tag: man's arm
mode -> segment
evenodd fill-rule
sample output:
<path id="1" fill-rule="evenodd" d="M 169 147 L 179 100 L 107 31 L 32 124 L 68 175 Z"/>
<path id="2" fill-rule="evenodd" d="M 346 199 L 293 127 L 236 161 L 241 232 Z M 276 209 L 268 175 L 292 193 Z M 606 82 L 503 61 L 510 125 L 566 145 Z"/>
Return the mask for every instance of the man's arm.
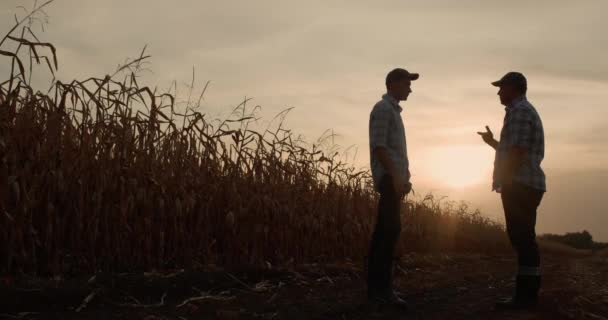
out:
<path id="1" fill-rule="evenodd" d="M 394 190 L 397 195 L 402 196 L 406 192 L 405 187 L 406 181 L 402 181 L 402 180 L 398 172 L 394 163 L 390 158 L 387 151 L 386 147 L 381 146 L 374 148 L 374 154 L 379 160 L 385 170 L 386 170 L 387 174 L 391 176 Z"/>
<path id="2" fill-rule="evenodd" d="M 518 146 L 514 146 L 508 149 L 504 167 L 505 173 L 504 179 L 505 179 L 504 183 L 509 185 L 512 181 L 512 178 L 522 165 L 528 154 L 528 149 L 523 147 Z"/>
<path id="3" fill-rule="evenodd" d="M 487 144 L 496 150 L 499 144 L 499 142 L 498 141 L 494 139 L 493 134 L 489 127 L 489 126 L 486 125 L 486 132 L 477 132 L 482 138 L 486 144 Z"/>
<path id="4" fill-rule="evenodd" d="M 528 155 L 529 148 L 532 131 L 530 113 L 522 110 L 514 111 L 506 125 L 506 139 L 505 144 L 507 147 L 506 157 L 504 167 L 504 182 L 508 184 L 512 182 L 513 177 L 523 164 Z"/>
<path id="5" fill-rule="evenodd" d="M 499 142 L 497 140 L 493 139 L 492 141 L 486 143 L 489 145 L 494 149 L 496 150 L 498 148 Z"/>
<path id="6" fill-rule="evenodd" d="M 382 146 L 379 146 L 374 149 L 374 154 L 379 160 L 382 165 L 390 176 L 394 177 L 398 176 L 396 168 L 393 162 L 390 158 L 387 151 L 386 147 Z"/>
<path id="7" fill-rule="evenodd" d="M 394 191 L 399 195 L 401 195 L 404 184 L 399 175 L 395 164 L 389 157 L 387 146 L 389 126 L 392 116 L 389 110 L 380 108 L 374 110 L 370 116 L 369 137 L 370 135 L 370 147 L 374 156 L 379 160 L 386 173 L 392 177 Z"/>

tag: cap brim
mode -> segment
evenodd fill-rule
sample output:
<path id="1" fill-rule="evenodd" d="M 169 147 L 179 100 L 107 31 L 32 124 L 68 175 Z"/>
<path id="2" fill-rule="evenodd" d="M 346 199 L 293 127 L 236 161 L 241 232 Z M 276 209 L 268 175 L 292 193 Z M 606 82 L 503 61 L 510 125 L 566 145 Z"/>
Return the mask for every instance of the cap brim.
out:
<path id="1" fill-rule="evenodd" d="M 503 83 L 502 81 L 498 80 L 499 81 L 495 81 L 491 83 L 492 85 L 496 87 L 500 87 Z"/>
<path id="2" fill-rule="evenodd" d="M 420 79 L 419 78 L 419 74 L 417 73 L 410 73 L 409 75 L 409 79 L 413 81 L 414 80 Z"/>

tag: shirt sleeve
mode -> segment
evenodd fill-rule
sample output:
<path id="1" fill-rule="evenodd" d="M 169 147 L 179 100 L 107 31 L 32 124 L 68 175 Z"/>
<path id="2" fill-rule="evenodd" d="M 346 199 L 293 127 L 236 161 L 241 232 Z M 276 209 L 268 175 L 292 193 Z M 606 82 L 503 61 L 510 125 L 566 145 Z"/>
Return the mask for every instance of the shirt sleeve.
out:
<path id="1" fill-rule="evenodd" d="M 531 144 L 532 132 L 532 114 L 524 110 L 514 110 L 512 114 L 510 115 L 506 124 L 506 130 L 505 143 L 504 141 L 506 147 L 518 147 L 529 148 Z"/>
<path id="2" fill-rule="evenodd" d="M 388 133 L 391 116 L 390 110 L 388 110 L 385 108 L 376 108 L 370 113 L 369 130 L 370 147 L 372 151 L 377 147 L 387 147 L 388 139 Z"/>

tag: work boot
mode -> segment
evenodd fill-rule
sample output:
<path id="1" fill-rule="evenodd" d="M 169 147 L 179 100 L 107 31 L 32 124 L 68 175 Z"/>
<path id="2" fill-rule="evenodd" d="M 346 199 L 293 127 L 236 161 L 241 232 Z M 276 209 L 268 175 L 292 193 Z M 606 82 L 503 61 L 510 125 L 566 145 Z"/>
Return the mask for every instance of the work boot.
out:
<path id="1" fill-rule="evenodd" d="M 518 275 L 516 281 L 516 286 L 515 295 L 511 298 L 502 299 L 496 302 L 496 309 L 527 309 L 535 307 L 538 301 L 538 292 L 540 287 L 541 277 L 539 276 Z"/>

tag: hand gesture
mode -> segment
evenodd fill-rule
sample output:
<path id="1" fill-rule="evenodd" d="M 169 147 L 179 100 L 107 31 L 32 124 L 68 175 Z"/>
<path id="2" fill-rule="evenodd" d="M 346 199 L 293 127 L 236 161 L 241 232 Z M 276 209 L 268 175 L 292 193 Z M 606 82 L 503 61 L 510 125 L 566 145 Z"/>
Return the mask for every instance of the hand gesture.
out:
<path id="1" fill-rule="evenodd" d="M 486 125 L 486 132 L 477 132 L 482 138 L 484 142 L 491 146 L 494 146 L 496 142 L 496 140 L 495 140 L 492 132 L 489 127 L 489 126 Z"/>

